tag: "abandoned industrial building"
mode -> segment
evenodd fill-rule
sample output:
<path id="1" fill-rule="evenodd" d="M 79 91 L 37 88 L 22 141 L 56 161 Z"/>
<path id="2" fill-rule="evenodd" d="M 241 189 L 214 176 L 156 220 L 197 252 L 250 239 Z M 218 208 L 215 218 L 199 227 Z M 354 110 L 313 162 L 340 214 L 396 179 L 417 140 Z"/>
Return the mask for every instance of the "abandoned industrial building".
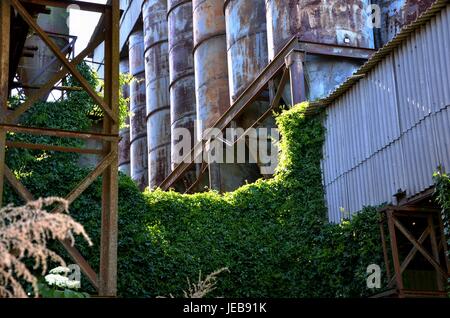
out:
<path id="1" fill-rule="evenodd" d="M 121 194 L 122 174 L 132 179 L 151 209 L 167 211 L 172 205 L 154 208 L 166 199 L 150 197 L 152 192 L 164 191 L 175 198 L 189 198 L 191 194 L 214 193 L 228 203 L 230 211 L 239 211 L 231 194 L 256 182 L 275 180 L 285 167 L 278 168 L 279 144 L 285 145 L 277 116 L 303 104 L 302 120 L 319 120 L 324 129 L 319 164 L 323 192 L 316 197 L 323 202 L 327 223 L 339 227 L 368 207 L 377 207 L 379 222 L 375 225 L 385 281 L 385 288 L 357 294 L 375 297 L 448 297 L 450 268 L 447 237 L 449 224 L 444 211 L 450 207 L 437 203 L 436 173 L 445 174 L 450 168 L 450 0 L 320 0 L 112 0 L 106 1 L 2 0 L 0 6 L 0 205 L 7 206 L 10 186 L 25 203 L 43 196 L 38 186 L 29 189 L 24 185 L 32 172 L 10 166 L 8 159 L 17 150 L 42 151 L 36 161 L 44 161 L 42 153 L 57 152 L 77 154 L 76 166 L 90 171 L 87 176 L 67 183 L 71 185 L 65 198 L 70 206 L 93 188 L 101 176 L 98 199 L 102 214 L 96 213 L 99 255 L 87 257 L 67 240 L 60 240 L 66 252 L 78 265 L 86 280 L 99 296 L 127 296 L 120 282 L 121 226 Z M 49 121 L 49 126 L 19 120 L 53 98 L 62 103 L 82 92 L 96 105 L 95 119 L 89 129 L 68 129 Z M 73 9 L 102 14 L 87 46 L 76 54 L 77 37 L 72 35 L 67 22 Z M 104 84 L 94 88 L 78 65 L 84 61 Z M 201 206 L 202 212 L 210 209 L 207 203 L 173 198 L 185 209 Z M 187 249 L 186 263 L 202 264 L 202 259 L 189 255 L 199 242 L 195 241 Z M 120 123 L 120 99 L 125 101 L 127 110 L 124 123 Z M 172 290 L 155 289 L 141 295 L 155 297 Z M 64 138 L 82 140 L 82 147 L 61 143 Z M 283 215 L 294 208 L 288 203 L 275 208 Z M 157 237 L 150 244 L 171 245 L 173 241 Z M 13 138 L 21 135 L 33 135 L 36 142 Z M 156 217 L 148 224 L 147 230 L 163 222 Z M 290 256 L 273 262 L 282 264 L 296 258 Z M 214 145 L 226 150 L 218 155 L 211 150 Z M 310 168 L 305 167 L 297 178 L 307 177 Z M 231 296 L 267 296 L 250 292 Z M 131 80 L 123 82 L 119 78 L 128 73 Z M 290 200 L 291 192 L 276 201 Z M 57 206 L 52 212 L 63 212 L 62 206 Z M 155 285 L 165 282 L 160 274 Z M 132 202 L 130 206 L 135 210 L 140 203 Z M 294 135 L 294 141 L 300 143 L 303 139 Z M 49 190 L 48 196 L 58 196 Z"/>

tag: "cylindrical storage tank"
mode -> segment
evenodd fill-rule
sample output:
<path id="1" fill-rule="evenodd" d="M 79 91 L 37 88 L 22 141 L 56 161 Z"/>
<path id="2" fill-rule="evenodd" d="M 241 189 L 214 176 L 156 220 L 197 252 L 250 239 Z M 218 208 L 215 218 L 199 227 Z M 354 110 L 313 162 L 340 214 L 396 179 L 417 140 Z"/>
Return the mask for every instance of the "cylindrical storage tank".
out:
<path id="1" fill-rule="evenodd" d="M 223 9 L 223 0 L 193 0 L 193 18 L 194 40 L 195 79 L 196 93 L 197 117 L 197 138 L 201 140 L 203 131 L 208 128 L 212 127 L 217 120 L 229 107 L 229 91 L 226 44 L 226 40 L 225 19 Z"/>
<path id="2" fill-rule="evenodd" d="M 144 23 L 145 49 L 145 64 L 147 100 L 147 121 L 149 160 L 149 184 L 150 188 L 157 187 L 170 173 L 171 144 L 169 82 L 168 41 L 167 8 L 167 0 L 146 0 L 143 4 L 142 11 Z"/>
<path id="3" fill-rule="evenodd" d="M 129 36 L 129 69 L 133 79 L 130 84 L 130 149 L 131 175 L 132 179 L 136 181 L 142 191 L 148 184 L 148 163 L 146 115 L 146 94 L 144 60 L 144 39 L 142 31 L 136 31 Z"/>
<path id="4" fill-rule="evenodd" d="M 119 132 L 120 139 L 119 146 L 119 171 L 120 171 L 129 176 L 131 176 L 130 157 L 130 126 L 129 128 L 130 122 L 128 115 L 125 123 L 125 127 L 121 128 Z M 120 61 L 120 73 L 125 74 L 129 74 L 129 62 L 128 58 Z M 121 89 L 123 98 L 128 99 L 130 95 L 130 88 L 128 84 L 124 84 Z M 129 103 L 127 107 L 129 110 Z"/>
<path id="5" fill-rule="evenodd" d="M 269 59 L 272 60 L 275 56 L 287 43 L 293 36 L 298 35 L 301 40 L 329 44 L 335 44 L 367 48 L 373 48 L 373 30 L 367 22 L 369 18 L 370 11 L 368 8 L 370 4 L 370 0 L 354 0 L 350 1 L 344 0 L 265 0 L 266 6 Z"/>
<path id="6" fill-rule="evenodd" d="M 380 10 L 380 27 L 374 29 L 376 41 L 376 47 L 380 48 L 394 37 L 401 29 L 404 25 L 408 24 L 417 19 L 419 15 L 425 11 L 435 0 L 372 0 L 372 3 L 379 6 Z"/>
<path id="7" fill-rule="evenodd" d="M 25 47 L 35 47 L 38 49 L 32 52 L 35 57 L 22 57 L 18 72 L 21 82 L 25 84 L 38 87 L 44 84 L 60 70 L 62 63 L 56 58 L 54 54 L 38 35 L 35 34 L 28 37 L 25 43 Z M 71 52 L 68 46 L 69 42 L 69 28 L 67 24 L 69 13 L 66 9 L 51 7 L 51 14 L 39 14 L 37 20 L 37 24 L 45 31 L 50 33 L 48 34 L 58 47 L 66 54 Z M 42 99 L 46 101 L 48 93 Z M 25 90 L 28 95 L 29 91 Z M 36 90 L 31 90 L 31 93 Z"/>
<path id="8" fill-rule="evenodd" d="M 373 29 L 368 22 L 370 18 L 370 0 L 354 0 L 350 1 L 338 0 L 322 0 L 318 1 L 304 0 L 265 0 L 266 7 L 269 60 L 273 59 L 295 35 L 301 40 L 325 44 L 367 48 L 374 48 L 374 38 Z M 304 63 L 304 71 L 307 84 L 305 95 L 309 101 L 325 97 L 337 86 L 350 76 L 361 66 L 361 62 L 355 59 L 307 54 Z M 287 84 L 283 94 L 285 102 L 292 105 L 289 83 Z"/>
<path id="9" fill-rule="evenodd" d="M 226 23 L 227 51 L 230 94 L 230 100 L 232 104 L 264 68 L 268 62 L 266 14 L 264 1 L 258 0 L 225 0 L 224 6 Z"/>
<path id="10" fill-rule="evenodd" d="M 192 1 L 180 0 L 168 0 L 168 30 L 170 81 L 171 136 L 172 141 L 171 154 L 172 170 L 189 153 L 193 146 L 194 142 L 194 127 L 196 116 L 195 81 L 193 51 Z M 189 149 L 184 149 L 182 154 L 176 147 L 182 135 L 185 138 L 189 137 Z M 182 139 L 182 144 L 186 145 L 188 141 Z M 185 128 L 190 133 L 188 137 L 185 133 Z"/>

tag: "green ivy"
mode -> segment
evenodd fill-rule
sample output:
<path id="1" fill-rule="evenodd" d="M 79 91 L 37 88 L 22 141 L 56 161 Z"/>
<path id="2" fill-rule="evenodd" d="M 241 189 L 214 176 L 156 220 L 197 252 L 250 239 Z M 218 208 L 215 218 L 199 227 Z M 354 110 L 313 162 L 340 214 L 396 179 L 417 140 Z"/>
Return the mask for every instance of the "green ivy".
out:
<path id="1" fill-rule="evenodd" d="M 305 103 L 277 115 L 277 122 L 282 138 L 279 164 L 274 178 L 246 185 L 232 192 L 221 195 L 213 191 L 189 195 L 158 190 L 141 193 L 131 179 L 121 174 L 119 179 L 118 292 L 123 297 L 182 296 L 183 290 L 187 288 L 187 278 L 196 279 L 200 271 L 206 274 L 227 266 L 231 272 L 220 275 L 216 290 L 210 296 L 241 297 L 361 297 L 373 293 L 366 286 L 366 269 L 369 264 L 383 264 L 376 208 L 367 208 L 351 219 L 338 224 L 328 224 L 320 166 L 325 132 L 322 115 L 305 117 Z M 90 171 L 77 166 L 78 155 L 38 151 L 9 149 L 7 156 L 8 164 L 29 189 L 38 196 L 65 195 Z M 42 103 L 24 116 L 23 121 L 34 126 L 52 124 L 55 128 L 78 129 L 90 127 L 95 109 L 88 96 L 81 92 L 72 92 L 67 100 L 57 103 Z M 77 246 L 96 270 L 99 264 L 101 180 L 97 180 L 70 207 L 71 215 L 84 225 L 94 243 L 92 249 L 80 241 Z M 30 142 L 50 142 L 29 136 L 10 135 L 10 139 L 21 138 Z M 8 187 L 5 194 L 10 203 L 18 199 Z M 60 145 L 75 145 L 77 141 L 60 139 Z M 95 87 L 95 77 L 86 72 L 85 76 L 93 81 Z"/>

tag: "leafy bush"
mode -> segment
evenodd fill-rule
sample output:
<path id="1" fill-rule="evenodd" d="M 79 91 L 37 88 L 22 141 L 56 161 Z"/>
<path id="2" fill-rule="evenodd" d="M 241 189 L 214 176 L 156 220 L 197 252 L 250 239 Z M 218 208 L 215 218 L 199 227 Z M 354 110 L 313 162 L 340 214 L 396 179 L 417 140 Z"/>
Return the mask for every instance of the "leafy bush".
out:
<path id="1" fill-rule="evenodd" d="M 141 193 L 131 179 L 121 174 L 119 180 L 119 218 L 118 283 L 119 295 L 127 297 L 151 297 L 172 295 L 181 297 L 187 285 L 187 277 L 195 279 L 199 272 L 209 273 L 226 266 L 231 272 L 222 274 L 211 296 L 239 297 L 349 297 L 366 295 L 371 292 L 366 288 L 365 269 L 370 263 L 382 264 L 381 251 L 376 212 L 374 208 L 368 208 L 354 218 L 339 225 L 327 223 L 320 164 L 325 133 L 321 116 L 305 118 L 303 104 L 281 113 L 276 119 L 282 136 L 279 165 L 274 179 L 258 181 L 222 195 L 212 191 L 190 195 L 158 190 Z M 9 150 L 8 161 L 15 172 L 36 195 L 65 195 L 88 171 L 77 166 L 76 155 L 26 150 Z M 84 194 L 71 205 L 70 210 L 75 219 L 84 225 L 94 244 L 93 249 L 79 243 L 82 253 L 96 269 L 99 263 L 101 180 L 96 180 Z M 58 104 L 46 103 L 42 116 L 38 108 L 24 120 L 48 125 L 49 121 L 75 128 L 91 124 L 89 113 L 93 109 L 87 96 L 76 95 L 78 107 L 71 107 L 72 99 Z M 70 121 L 69 116 L 56 114 L 56 110 L 76 112 L 74 121 Z M 61 143 L 74 142 L 62 139 Z"/>

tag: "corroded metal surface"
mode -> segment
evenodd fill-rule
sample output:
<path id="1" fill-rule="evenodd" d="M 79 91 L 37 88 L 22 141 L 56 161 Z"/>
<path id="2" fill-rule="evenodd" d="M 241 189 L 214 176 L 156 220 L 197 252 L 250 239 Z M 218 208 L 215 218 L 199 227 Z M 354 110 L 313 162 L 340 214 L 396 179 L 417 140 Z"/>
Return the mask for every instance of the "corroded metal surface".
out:
<path id="1" fill-rule="evenodd" d="M 148 184 L 148 164 L 146 114 L 146 94 L 145 90 L 144 53 L 144 39 L 142 31 L 138 31 L 131 34 L 129 40 L 129 69 L 133 79 L 130 85 L 130 147 L 131 175 L 132 179 L 136 181 L 142 191 Z"/>
<path id="2" fill-rule="evenodd" d="M 265 0 L 266 4 L 268 27 L 267 31 L 268 35 L 269 59 L 272 59 L 294 35 L 298 35 L 301 40 L 323 43 L 345 45 L 369 48 L 373 47 L 373 30 L 367 23 L 370 13 L 367 9 L 370 4 L 370 0 L 331 0 Z"/>
<path id="3" fill-rule="evenodd" d="M 193 31 L 192 22 L 193 18 L 192 9 L 192 2 L 184 0 L 168 0 L 168 28 L 170 80 L 171 129 L 172 143 L 172 147 L 171 151 L 172 157 L 178 157 L 187 155 L 194 143 L 194 125 L 196 118 L 195 83 L 193 49 Z M 175 150 L 180 137 L 175 132 L 180 128 L 186 128 L 190 133 L 191 138 L 190 142 L 191 146 L 185 153 L 180 155 Z M 171 162 L 173 168 L 176 164 L 176 158 L 172 158 Z"/>
<path id="4" fill-rule="evenodd" d="M 381 7 L 381 12 L 380 29 L 375 30 L 377 37 L 377 46 L 380 47 L 385 44 L 397 34 L 403 26 L 413 21 L 432 4 L 435 0 L 376 0 L 372 2 Z"/>
<path id="5" fill-rule="evenodd" d="M 266 13 L 264 1 L 258 0 L 225 0 L 225 12 L 227 40 L 228 66 L 230 93 L 230 98 L 232 104 L 236 99 L 259 74 L 266 65 L 268 61 Z"/>
<path id="6" fill-rule="evenodd" d="M 168 43 L 167 4 L 167 0 L 148 0 L 144 2 L 142 11 L 144 23 L 145 49 L 145 65 L 147 100 L 147 118 L 149 174 L 149 186 L 153 188 L 159 185 L 170 173 L 171 134 L 170 125 L 169 78 Z"/>
<path id="7" fill-rule="evenodd" d="M 225 26 L 225 19 L 223 9 L 223 0 L 193 0 L 193 13 L 194 47 L 195 75 L 196 88 L 197 120 L 202 123 L 197 125 L 198 137 L 196 138 L 201 138 L 203 131 L 207 128 L 212 127 L 215 122 L 229 107 L 229 94 Z"/>
<path id="8" fill-rule="evenodd" d="M 128 116 L 125 123 L 126 127 L 122 128 L 119 132 L 121 139 L 119 143 L 119 171 L 120 171 L 129 176 L 131 176 L 130 157 L 130 127 L 129 129 L 130 121 Z M 123 59 L 120 63 L 120 73 L 125 74 L 129 73 L 129 59 Z M 130 88 L 128 83 L 121 88 L 123 98 L 129 98 L 130 94 Z M 128 106 L 129 109 L 129 103 Z"/>

